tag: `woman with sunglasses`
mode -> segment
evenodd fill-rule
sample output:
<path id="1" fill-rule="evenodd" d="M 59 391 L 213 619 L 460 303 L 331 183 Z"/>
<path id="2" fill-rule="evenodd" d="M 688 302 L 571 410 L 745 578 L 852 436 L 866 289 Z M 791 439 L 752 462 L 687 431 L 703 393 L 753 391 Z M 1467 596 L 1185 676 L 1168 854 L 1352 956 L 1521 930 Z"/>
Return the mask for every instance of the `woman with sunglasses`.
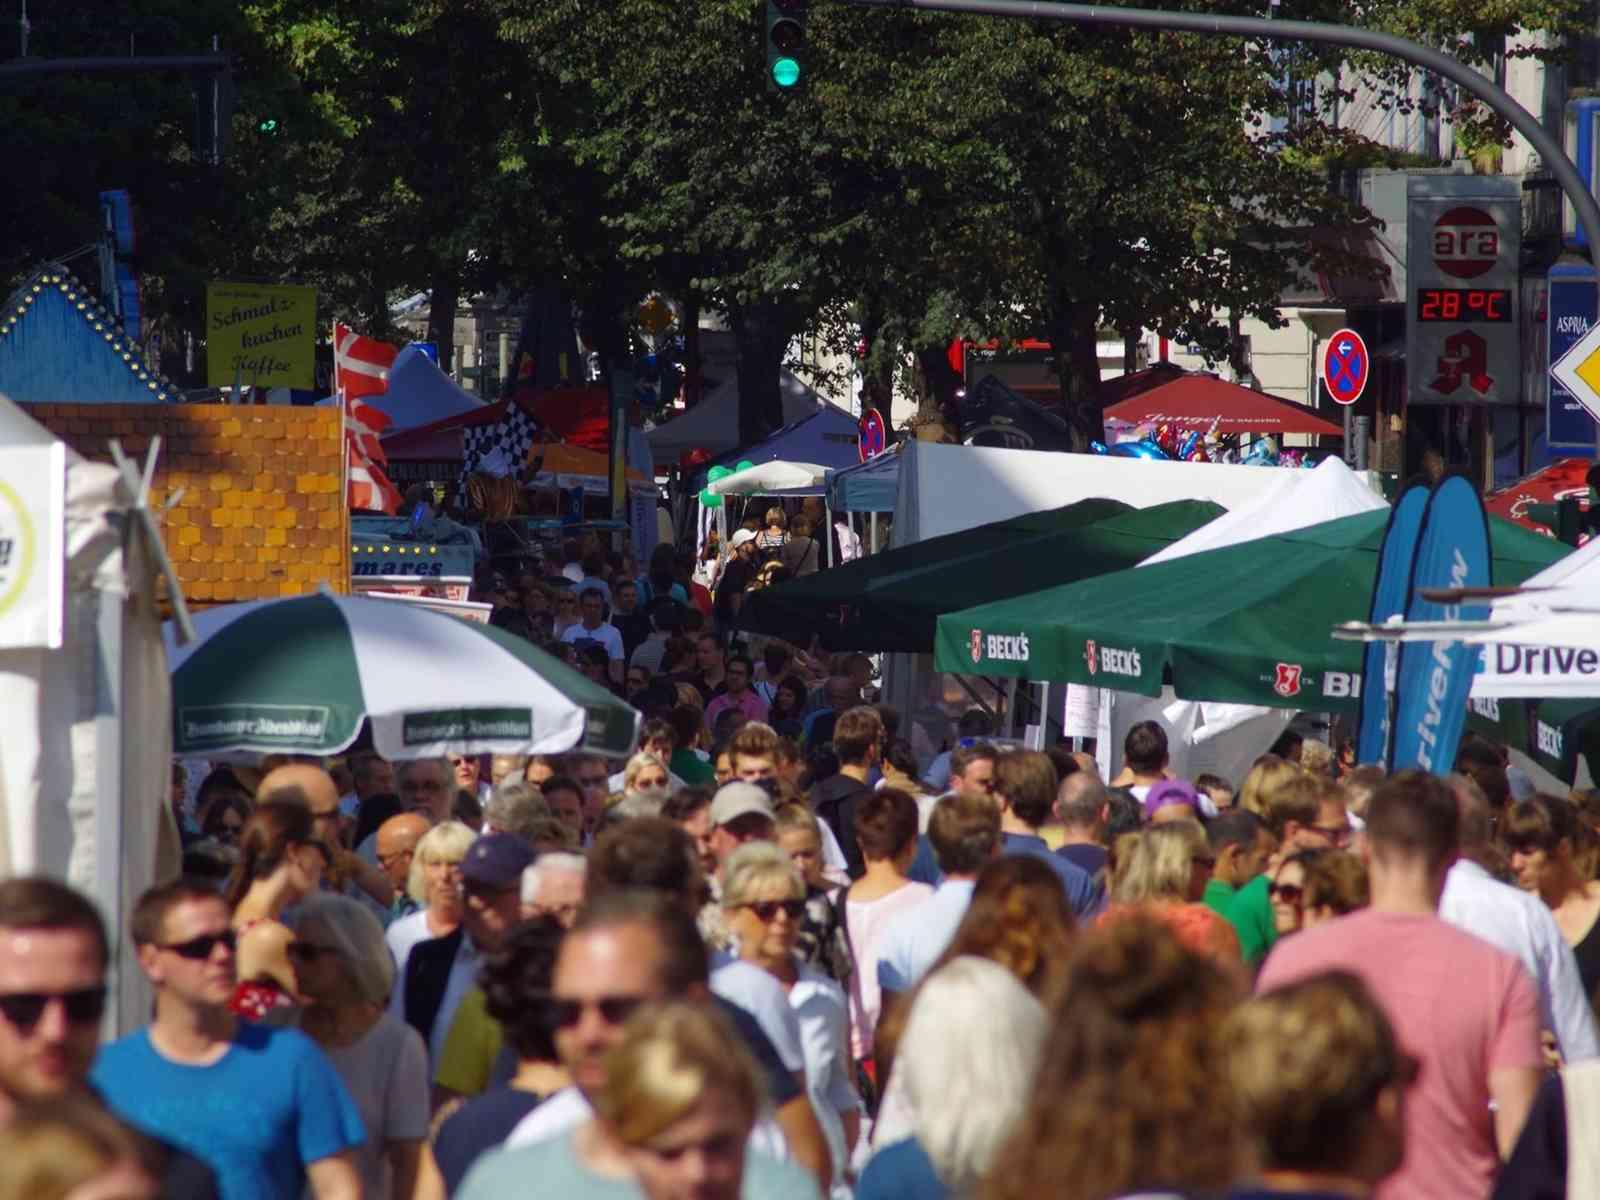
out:
<path id="1" fill-rule="evenodd" d="M 1268 890 L 1278 937 L 1311 928 L 1364 907 L 1370 902 L 1366 867 L 1359 857 L 1346 851 L 1326 849 L 1312 849 L 1293 854 L 1281 864 Z"/>
<path id="2" fill-rule="evenodd" d="M 1550 909 L 1567 943 L 1573 948 L 1584 992 L 1593 1002 L 1600 987 L 1600 883 L 1586 877 L 1577 864 L 1575 852 L 1580 836 L 1577 815 L 1569 801 L 1544 795 L 1537 795 L 1512 805 L 1506 816 L 1502 837 L 1510 852 L 1510 864 L 1518 886 L 1541 897 Z"/>
<path id="3" fill-rule="evenodd" d="M 829 1148 L 833 1166 L 831 1176 L 843 1195 L 849 1195 L 845 1174 L 858 1131 L 861 1104 L 845 1067 L 848 1044 L 848 1010 L 843 989 L 822 971 L 802 961 L 795 949 L 806 906 L 806 884 L 788 855 L 772 842 L 750 842 L 735 851 L 725 865 L 722 900 L 727 926 L 737 942 L 739 958 L 772 974 L 784 989 L 800 1022 L 807 1088 Z"/>
<path id="4" fill-rule="evenodd" d="M 330 860 L 329 850 L 314 838 L 311 812 L 303 804 L 275 801 L 262 804 L 246 823 L 240 838 L 240 858 L 222 894 L 232 912 L 232 927 L 238 936 L 237 965 L 238 983 L 229 1009 L 245 1019 L 291 1024 L 299 995 L 294 967 L 287 950 L 295 935 L 280 919 L 282 912 L 316 892 Z"/>
<path id="5" fill-rule="evenodd" d="M 300 1028 L 321 1047 L 344 1082 L 361 1113 L 367 1141 L 354 1154 L 367 1200 L 405 1200 L 413 1195 L 423 1142 L 429 1125 L 429 1078 L 426 1052 L 418 1033 L 385 1009 L 394 980 L 394 967 L 379 921 L 356 900 L 325 893 L 301 904 L 296 921 L 296 939 L 288 947 L 304 1002 Z"/>

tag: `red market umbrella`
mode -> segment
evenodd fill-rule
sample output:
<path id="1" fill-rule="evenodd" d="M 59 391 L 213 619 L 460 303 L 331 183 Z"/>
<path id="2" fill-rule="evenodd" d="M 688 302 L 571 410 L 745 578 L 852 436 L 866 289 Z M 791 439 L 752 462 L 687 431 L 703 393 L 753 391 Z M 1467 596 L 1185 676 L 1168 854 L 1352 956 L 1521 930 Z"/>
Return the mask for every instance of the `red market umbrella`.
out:
<path id="1" fill-rule="evenodd" d="M 1204 374 L 1191 374 L 1130 397 L 1103 410 L 1105 418 L 1135 424 L 1171 425 L 1180 430 L 1209 430 L 1214 421 L 1219 434 L 1255 433 L 1343 435 L 1342 427 L 1324 419 L 1302 406 Z"/>
<path id="2" fill-rule="evenodd" d="M 1568 497 L 1578 499 L 1581 509 L 1587 510 L 1588 490 L 1586 474 L 1591 465 L 1590 460 L 1582 458 L 1563 458 L 1540 470 L 1487 494 L 1484 499 L 1485 509 L 1490 513 L 1515 522 L 1537 532 L 1549 534 L 1549 527 L 1526 516 L 1528 507 L 1534 504 L 1553 504 Z"/>

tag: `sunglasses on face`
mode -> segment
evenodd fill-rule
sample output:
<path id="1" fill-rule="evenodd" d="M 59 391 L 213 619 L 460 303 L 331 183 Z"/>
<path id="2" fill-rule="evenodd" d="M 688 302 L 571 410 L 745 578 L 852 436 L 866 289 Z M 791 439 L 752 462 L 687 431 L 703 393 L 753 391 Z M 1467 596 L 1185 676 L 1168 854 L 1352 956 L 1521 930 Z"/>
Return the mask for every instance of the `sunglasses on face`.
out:
<path id="1" fill-rule="evenodd" d="M 1289 905 L 1299 905 L 1304 898 L 1304 889 L 1302 885 L 1272 883 L 1269 887 L 1269 898 L 1276 900 L 1280 900 Z"/>
<path id="2" fill-rule="evenodd" d="M 0 994 L 0 1013 L 8 1023 L 23 1033 L 30 1032 L 42 1017 L 52 1001 L 60 1000 L 67 1022 L 80 1025 L 98 1022 L 104 1013 L 107 991 L 103 986 L 60 993 L 12 993 Z"/>
<path id="3" fill-rule="evenodd" d="M 159 949 L 171 951 L 183 958 L 200 961 L 208 960 L 219 943 L 232 953 L 237 949 L 237 933 L 230 929 L 218 934 L 204 934 L 180 943 L 158 944 Z"/>
<path id="4" fill-rule="evenodd" d="M 546 1002 L 547 1023 L 551 1029 L 566 1029 L 577 1025 L 586 1009 L 593 1008 L 608 1025 L 617 1026 L 624 1024 L 635 1011 L 647 1001 L 644 996 L 609 995 L 587 1000 L 565 999 L 551 996 Z"/>
<path id="5" fill-rule="evenodd" d="M 772 922 L 781 911 L 792 920 L 797 920 L 804 914 L 805 902 L 799 899 L 777 901 L 754 901 L 741 906 L 753 912 L 762 922 Z"/>

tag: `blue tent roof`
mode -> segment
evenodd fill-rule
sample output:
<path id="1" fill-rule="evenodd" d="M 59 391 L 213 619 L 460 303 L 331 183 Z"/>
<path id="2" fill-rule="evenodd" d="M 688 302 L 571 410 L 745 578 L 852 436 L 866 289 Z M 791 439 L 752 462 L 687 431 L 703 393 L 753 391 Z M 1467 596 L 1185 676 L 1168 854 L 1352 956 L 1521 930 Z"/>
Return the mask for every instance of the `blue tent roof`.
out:
<path id="1" fill-rule="evenodd" d="M 126 338 L 116 318 L 65 268 L 52 264 L 41 269 L 12 294 L 0 316 L 0 392 L 19 403 L 168 403 L 177 400 L 174 387 L 150 365 L 136 343 Z"/>
<path id="2" fill-rule="evenodd" d="M 415 428 L 484 407 L 483 401 L 456 385 L 429 356 L 411 344 L 401 350 L 389 372 L 388 387 L 385 393 L 368 398 L 368 402 L 389 415 L 393 422 L 386 432 L 393 433 Z"/>
<path id="3" fill-rule="evenodd" d="M 859 432 L 857 419 L 845 410 L 825 402 L 812 413 L 779 429 L 760 442 L 719 456 L 713 463 L 732 467 L 738 462 L 747 460 L 753 464 L 774 461 L 810 463 L 833 468 L 841 468 L 860 461 L 858 444 Z M 704 487 L 702 468 L 696 487 Z"/>
<path id="4" fill-rule="evenodd" d="M 828 474 L 826 481 L 826 489 L 829 505 L 834 511 L 893 512 L 896 506 L 901 463 L 898 453 L 885 453 L 874 458 Z"/>

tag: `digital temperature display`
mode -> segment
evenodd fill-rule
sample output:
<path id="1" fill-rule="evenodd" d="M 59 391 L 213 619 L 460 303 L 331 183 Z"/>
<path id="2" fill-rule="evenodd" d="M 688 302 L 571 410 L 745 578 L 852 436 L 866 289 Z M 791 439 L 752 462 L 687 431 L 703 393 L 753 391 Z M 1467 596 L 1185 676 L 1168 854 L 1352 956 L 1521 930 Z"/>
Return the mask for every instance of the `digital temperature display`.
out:
<path id="1" fill-rule="evenodd" d="M 1423 322 L 1507 323 L 1512 319 L 1511 293 L 1508 289 L 1459 288 L 1422 288 L 1417 290 L 1417 321 Z"/>

